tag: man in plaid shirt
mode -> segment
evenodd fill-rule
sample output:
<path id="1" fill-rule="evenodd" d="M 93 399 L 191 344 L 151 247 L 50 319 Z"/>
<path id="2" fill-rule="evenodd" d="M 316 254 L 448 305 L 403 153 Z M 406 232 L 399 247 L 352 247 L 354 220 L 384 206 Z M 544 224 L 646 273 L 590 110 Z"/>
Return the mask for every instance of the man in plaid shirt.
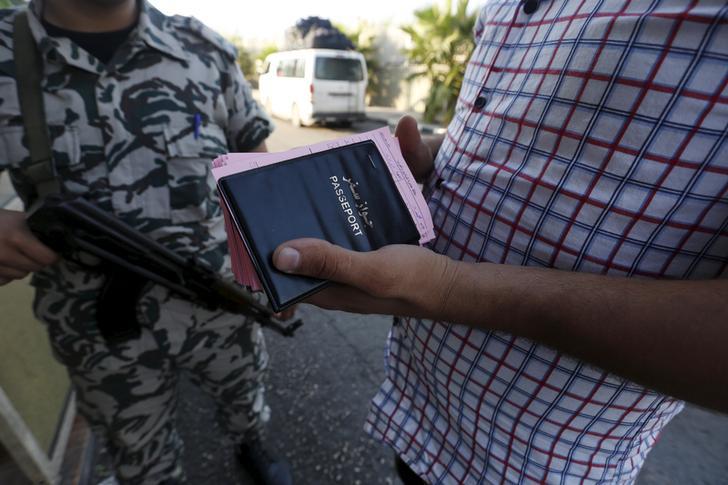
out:
<path id="1" fill-rule="evenodd" d="M 411 117 L 401 121 L 396 134 L 414 174 L 424 180 L 437 235 L 431 250 L 396 245 L 371 253 L 352 253 L 320 241 L 304 240 L 287 243 L 276 251 L 275 263 L 284 270 L 332 279 L 341 283 L 311 299 L 319 305 L 350 310 L 415 316 L 392 328 L 387 355 L 387 378 L 374 400 L 366 430 L 391 445 L 416 474 L 431 483 L 633 482 L 662 428 L 683 408 L 680 398 L 728 411 L 728 279 L 728 4 L 723 0 L 526 0 L 492 0 L 483 7 L 475 30 L 476 48 L 468 66 L 455 116 L 443 140 L 422 140 Z"/>

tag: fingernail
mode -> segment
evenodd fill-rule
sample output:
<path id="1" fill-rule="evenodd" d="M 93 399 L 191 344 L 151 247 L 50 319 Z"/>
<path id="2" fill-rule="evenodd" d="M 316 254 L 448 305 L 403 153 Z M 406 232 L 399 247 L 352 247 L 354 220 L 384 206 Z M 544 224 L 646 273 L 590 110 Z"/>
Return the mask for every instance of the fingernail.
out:
<path id="1" fill-rule="evenodd" d="M 296 250 L 290 247 L 284 247 L 279 251 L 276 263 L 277 268 L 282 271 L 286 272 L 290 272 L 294 271 L 298 267 L 300 260 L 300 253 Z"/>

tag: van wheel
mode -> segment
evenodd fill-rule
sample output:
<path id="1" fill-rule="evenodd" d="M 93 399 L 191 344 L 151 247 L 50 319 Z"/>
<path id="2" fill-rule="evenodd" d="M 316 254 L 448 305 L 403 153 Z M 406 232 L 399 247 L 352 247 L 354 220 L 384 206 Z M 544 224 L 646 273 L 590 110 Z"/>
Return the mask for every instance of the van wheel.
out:
<path id="1" fill-rule="evenodd" d="M 291 124 L 295 127 L 301 127 L 302 125 L 299 110 L 297 105 L 293 103 L 291 110 Z"/>

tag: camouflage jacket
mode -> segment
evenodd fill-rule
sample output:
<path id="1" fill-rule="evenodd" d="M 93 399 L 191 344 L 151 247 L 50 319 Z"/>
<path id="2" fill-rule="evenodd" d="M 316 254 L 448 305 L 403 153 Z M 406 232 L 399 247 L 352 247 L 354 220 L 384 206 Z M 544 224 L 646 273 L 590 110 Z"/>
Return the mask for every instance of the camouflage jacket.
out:
<path id="1" fill-rule="evenodd" d="M 272 131 L 272 123 L 251 97 L 250 89 L 235 62 L 235 48 L 194 18 L 166 16 L 142 0 L 137 27 L 106 66 L 65 37 L 48 37 L 41 22 L 42 2 L 34 1 L 29 4 L 28 21 L 44 62 L 43 91 L 55 167 L 64 191 L 83 194 L 108 211 L 172 249 L 201 256 L 220 269 L 225 255 L 225 238 L 218 198 L 208 162 L 222 152 L 249 150 L 259 145 Z M 13 22 L 18 10 L 4 10 L 0 14 L 0 170 L 8 170 L 15 189 L 26 204 L 34 191 L 23 171 L 29 161 L 15 83 L 15 67 L 13 61 Z M 64 291 L 98 286 L 79 268 L 65 261 L 37 275 L 34 283 L 45 287 L 59 285 Z M 201 122 L 195 130 L 195 117 Z"/>

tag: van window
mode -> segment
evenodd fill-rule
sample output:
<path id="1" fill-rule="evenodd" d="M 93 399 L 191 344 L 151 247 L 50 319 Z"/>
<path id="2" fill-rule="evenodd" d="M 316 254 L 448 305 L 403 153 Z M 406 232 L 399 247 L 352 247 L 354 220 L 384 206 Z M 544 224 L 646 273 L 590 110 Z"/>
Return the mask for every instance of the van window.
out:
<path id="1" fill-rule="evenodd" d="M 295 77 L 296 67 L 296 60 L 294 59 L 287 59 L 282 63 L 283 65 L 283 75 L 286 77 Z"/>
<path id="2" fill-rule="evenodd" d="M 330 57 L 317 57 L 315 67 L 315 78 L 323 80 L 334 80 L 357 81 L 363 80 L 363 73 L 361 61 L 357 59 Z"/>
<path id="3" fill-rule="evenodd" d="M 297 59 L 295 62 L 294 77 L 298 78 L 302 78 L 304 77 L 305 65 L 305 59 Z"/>

